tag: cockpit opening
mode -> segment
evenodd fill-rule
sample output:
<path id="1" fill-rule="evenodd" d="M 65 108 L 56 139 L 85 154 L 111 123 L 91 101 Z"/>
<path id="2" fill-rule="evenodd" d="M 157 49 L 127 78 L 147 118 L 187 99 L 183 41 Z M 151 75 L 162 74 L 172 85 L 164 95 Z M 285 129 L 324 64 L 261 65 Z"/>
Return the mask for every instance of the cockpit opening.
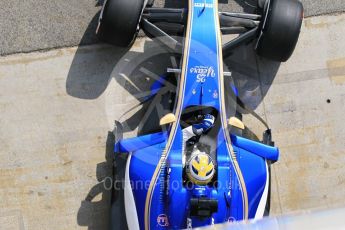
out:
<path id="1" fill-rule="evenodd" d="M 181 116 L 180 124 L 182 129 L 183 141 L 182 151 L 183 155 L 182 161 L 184 170 L 184 177 L 183 177 L 185 184 L 191 183 L 199 185 L 211 185 L 216 181 L 217 167 L 217 140 L 220 124 L 220 118 L 217 110 L 212 107 L 200 106 L 191 106 L 184 110 Z"/>

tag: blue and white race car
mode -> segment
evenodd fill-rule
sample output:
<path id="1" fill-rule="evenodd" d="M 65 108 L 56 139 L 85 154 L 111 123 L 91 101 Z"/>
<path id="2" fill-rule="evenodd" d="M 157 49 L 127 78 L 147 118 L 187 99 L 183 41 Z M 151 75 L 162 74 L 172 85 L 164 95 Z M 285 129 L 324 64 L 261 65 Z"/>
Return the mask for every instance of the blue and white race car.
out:
<path id="1" fill-rule="evenodd" d="M 153 1 L 135 0 L 105 0 L 96 34 L 103 40 L 119 46 L 130 46 L 134 41 L 140 28 L 150 37 L 154 37 L 171 52 L 182 52 L 180 68 L 167 70 L 176 76 L 176 91 L 174 107 L 170 113 L 164 114 L 160 117 L 160 130 L 145 135 L 122 140 L 120 126 L 115 130 L 115 154 L 124 153 L 128 155 L 125 172 L 124 189 L 124 205 L 128 229 L 172 229 L 191 228 L 241 220 L 261 218 L 269 213 L 270 183 L 270 165 L 278 160 L 279 152 L 271 140 L 270 130 L 266 131 L 262 142 L 253 141 L 239 135 L 245 127 L 240 118 L 228 113 L 226 107 L 226 85 L 224 80 L 232 73 L 223 71 L 223 58 L 230 55 L 233 49 L 246 42 L 256 41 L 255 52 L 266 58 L 277 61 L 286 61 L 291 55 L 297 42 L 303 16 L 303 6 L 298 0 L 257 0 L 257 14 L 218 12 L 218 0 L 189 0 L 185 8 L 152 8 Z M 222 34 L 237 34 L 239 36 L 222 45 Z M 171 35 L 182 35 L 184 39 L 180 42 Z M 112 220 L 112 228 L 116 229 L 117 222 Z M 115 219 L 114 213 L 111 212 L 111 219 Z M 235 97 L 237 92 L 233 89 Z"/>

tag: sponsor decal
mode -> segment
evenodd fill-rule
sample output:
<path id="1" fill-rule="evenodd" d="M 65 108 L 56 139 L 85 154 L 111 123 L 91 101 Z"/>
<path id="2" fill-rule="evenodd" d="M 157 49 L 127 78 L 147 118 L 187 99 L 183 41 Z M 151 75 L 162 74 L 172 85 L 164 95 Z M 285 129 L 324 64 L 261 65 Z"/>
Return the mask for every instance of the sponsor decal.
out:
<path id="1" fill-rule="evenodd" d="M 216 99 L 218 98 L 218 93 L 216 89 L 213 93 L 213 98 Z"/>
<path id="2" fill-rule="evenodd" d="M 237 220 L 233 217 L 231 216 L 228 218 L 228 222 L 235 222 Z"/>
<path id="3" fill-rule="evenodd" d="M 157 224 L 160 226 L 164 227 L 168 227 L 169 225 L 169 223 L 168 218 L 166 214 L 160 214 L 157 218 Z"/>
<path id="4" fill-rule="evenodd" d="M 204 8 L 213 8 L 213 3 L 194 3 L 194 7 L 202 8 L 206 7 Z"/>
<path id="5" fill-rule="evenodd" d="M 206 67 L 208 66 L 197 66 L 190 68 L 190 73 L 195 74 L 196 74 L 196 82 L 201 82 L 201 83 L 205 82 L 207 77 L 215 77 L 215 72 L 213 67 L 212 66 Z"/>

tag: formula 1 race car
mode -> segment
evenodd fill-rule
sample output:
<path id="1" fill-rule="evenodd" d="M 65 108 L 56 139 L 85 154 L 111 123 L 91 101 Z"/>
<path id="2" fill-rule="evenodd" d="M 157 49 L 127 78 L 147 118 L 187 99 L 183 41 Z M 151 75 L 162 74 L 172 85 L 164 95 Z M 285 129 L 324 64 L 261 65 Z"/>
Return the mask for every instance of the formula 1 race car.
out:
<path id="1" fill-rule="evenodd" d="M 130 46 L 134 41 L 140 28 L 150 37 L 154 38 L 172 53 L 182 52 L 180 68 L 167 70 L 175 76 L 177 89 L 171 113 L 163 114 L 159 120 L 160 129 L 134 138 L 122 139 L 120 125 L 115 128 L 115 154 L 124 153 L 128 154 L 125 172 L 124 203 L 128 229 L 172 229 L 191 228 L 246 219 L 261 218 L 269 213 L 270 181 L 270 165 L 278 160 L 279 150 L 275 147 L 269 129 L 264 133 L 263 142 L 253 141 L 239 135 L 237 131 L 246 128 L 238 116 L 227 113 L 224 79 L 232 74 L 223 70 L 223 58 L 231 55 L 233 49 L 246 42 L 254 41 L 257 54 L 268 59 L 281 62 L 288 60 L 296 46 L 303 18 L 303 6 L 298 0 L 258 0 L 257 14 L 218 12 L 218 0 L 189 0 L 186 8 L 180 9 L 152 7 L 154 1 L 140 0 L 105 0 L 100 17 L 97 33 L 102 40 L 118 46 Z M 222 34 L 238 34 L 237 37 L 222 45 Z M 184 36 L 182 41 L 175 39 L 175 35 Z M 112 228 L 116 229 L 116 222 L 112 220 Z M 110 218 L 115 218 L 111 211 Z M 236 96 L 236 88 L 232 91 Z"/>

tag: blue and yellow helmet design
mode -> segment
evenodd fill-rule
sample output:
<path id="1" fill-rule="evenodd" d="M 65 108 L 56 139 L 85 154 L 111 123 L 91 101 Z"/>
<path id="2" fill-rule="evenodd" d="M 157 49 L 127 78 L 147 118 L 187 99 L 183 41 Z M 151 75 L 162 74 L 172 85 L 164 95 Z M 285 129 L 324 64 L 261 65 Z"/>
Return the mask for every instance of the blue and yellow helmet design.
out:
<path id="1" fill-rule="evenodd" d="M 198 185 L 205 185 L 209 183 L 212 179 L 215 173 L 215 169 L 213 161 L 211 157 L 207 154 L 198 150 L 196 150 L 191 157 L 187 165 L 186 169 L 186 173 L 190 181 Z"/>

